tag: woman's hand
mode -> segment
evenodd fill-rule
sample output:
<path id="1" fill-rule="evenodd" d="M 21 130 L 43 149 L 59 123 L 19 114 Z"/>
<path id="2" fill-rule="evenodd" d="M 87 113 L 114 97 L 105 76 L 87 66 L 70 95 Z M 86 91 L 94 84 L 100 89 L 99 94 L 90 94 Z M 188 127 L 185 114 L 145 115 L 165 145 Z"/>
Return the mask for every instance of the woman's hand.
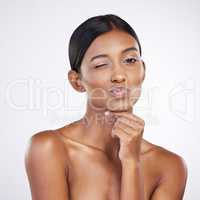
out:
<path id="1" fill-rule="evenodd" d="M 118 113 L 109 111 L 111 115 L 113 115 L 116 119 L 111 133 L 113 137 L 118 137 L 120 141 L 120 145 L 119 156 L 121 162 L 133 160 L 137 162 L 140 161 L 140 154 L 142 137 L 143 135 L 145 122 L 141 119 L 135 115 L 131 113 L 121 112 Z"/>

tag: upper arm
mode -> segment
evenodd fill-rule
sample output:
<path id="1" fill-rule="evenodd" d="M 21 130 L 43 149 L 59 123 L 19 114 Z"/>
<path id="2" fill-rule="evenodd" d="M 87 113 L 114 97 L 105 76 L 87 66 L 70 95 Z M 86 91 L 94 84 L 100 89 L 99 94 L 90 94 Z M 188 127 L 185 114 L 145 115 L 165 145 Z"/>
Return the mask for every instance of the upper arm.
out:
<path id="1" fill-rule="evenodd" d="M 165 164 L 164 171 L 165 171 L 163 175 L 159 184 L 155 190 L 152 196 L 151 200 L 182 200 L 184 194 L 187 178 L 187 167 L 185 161 L 181 157 L 177 155 L 173 155 L 171 159 L 168 159 L 168 163 Z"/>
<path id="2" fill-rule="evenodd" d="M 28 147 L 25 158 L 25 162 L 26 170 L 28 177 L 31 189 L 32 197 L 33 200 L 68 200 L 68 187 L 66 175 L 67 172 L 66 163 L 64 156 L 65 149 L 60 140 L 56 136 L 51 133 L 39 133 L 32 136 L 29 147 Z"/>

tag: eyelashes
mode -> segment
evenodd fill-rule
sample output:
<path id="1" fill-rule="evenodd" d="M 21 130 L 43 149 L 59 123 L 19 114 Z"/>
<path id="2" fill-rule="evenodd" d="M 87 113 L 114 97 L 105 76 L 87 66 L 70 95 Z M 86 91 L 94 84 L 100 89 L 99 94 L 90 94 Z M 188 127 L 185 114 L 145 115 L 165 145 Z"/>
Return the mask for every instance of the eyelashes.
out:
<path id="1" fill-rule="evenodd" d="M 107 64 L 103 64 L 95 66 L 95 68 L 99 68 L 106 65 Z"/>
<path id="2" fill-rule="evenodd" d="M 125 59 L 125 61 L 123 63 L 133 64 L 140 60 L 140 58 L 136 57 L 133 57 Z M 107 64 L 99 64 L 101 65 L 97 65 L 93 68 L 100 68 L 106 65 L 109 65 Z"/>
<path id="3" fill-rule="evenodd" d="M 127 60 L 126 58 L 126 62 L 128 59 L 129 61 L 134 60 L 134 62 L 127 62 L 130 63 L 134 63 L 139 59 L 133 58 L 128 58 Z"/>

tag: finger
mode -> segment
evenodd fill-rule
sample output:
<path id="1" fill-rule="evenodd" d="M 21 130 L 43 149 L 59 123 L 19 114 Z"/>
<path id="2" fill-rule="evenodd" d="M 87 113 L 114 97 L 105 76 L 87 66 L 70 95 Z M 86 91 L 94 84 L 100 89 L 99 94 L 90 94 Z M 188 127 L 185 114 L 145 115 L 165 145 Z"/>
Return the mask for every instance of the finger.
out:
<path id="1" fill-rule="evenodd" d="M 115 112 L 117 113 L 112 113 L 116 116 L 122 116 L 128 119 L 133 120 L 141 124 L 143 124 L 143 121 L 145 120 L 141 119 L 135 115 L 131 113 L 123 112 L 117 112 L 119 113 Z"/>
<path id="2" fill-rule="evenodd" d="M 113 115 L 118 116 L 122 116 L 128 119 L 133 120 L 138 123 L 142 125 L 143 127 L 145 124 L 144 120 L 140 118 L 132 113 L 122 112 L 111 112 Z"/>
<path id="3" fill-rule="evenodd" d="M 121 117 L 119 118 L 118 118 L 116 123 L 119 121 L 120 122 L 127 125 L 128 126 L 136 130 L 139 130 L 144 128 L 145 127 L 140 124 L 132 120 L 125 118 Z"/>
<path id="4" fill-rule="evenodd" d="M 113 137 L 117 137 L 121 140 L 124 141 L 130 141 L 130 139 L 131 139 L 129 135 L 124 132 L 124 130 L 119 127 L 113 127 L 112 131 L 112 135 Z"/>
<path id="5" fill-rule="evenodd" d="M 133 126 L 132 124 L 130 127 L 130 124 L 127 124 L 122 121 L 121 120 L 124 120 L 122 119 L 120 120 L 118 120 L 115 124 L 116 124 L 116 127 L 120 127 L 123 131 L 124 130 L 125 133 L 132 135 L 134 135 L 134 133 L 138 133 L 136 132 L 140 131 L 140 127 L 139 127 L 136 125 Z"/>
<path id="6" fill-rule="evenodd" d="M 104 111 L 104 113 L 106 120 L 110 121 L 111 122 L 115 122 L 117 118 L 118 117 L 111 112 L 107 110 L 105 113 Z"/>

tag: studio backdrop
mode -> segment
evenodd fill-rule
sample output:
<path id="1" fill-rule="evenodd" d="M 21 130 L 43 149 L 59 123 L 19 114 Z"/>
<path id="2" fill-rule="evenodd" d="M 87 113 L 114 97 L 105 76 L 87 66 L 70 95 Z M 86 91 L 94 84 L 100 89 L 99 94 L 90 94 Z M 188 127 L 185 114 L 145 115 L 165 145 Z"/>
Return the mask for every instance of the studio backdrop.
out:
<path id="1" fill-rule="evenodd" d="M 200 2 L 196 0 L 181 0 L 175 1 L 171 0 L 161 1 L 156 0 L 148 1 L 143 0 L 137 1 L 133 0 L 115 1 L 117 0 L 85 1 L 77 0 L 73 1 L 63 0 L 58 1 L 36 0 L 29 1 L 25 0 L 14 1 L 8 0 L 0 0 L 0 7 L 0 112 L 1 116 L 0 135 L 0 185 L 0 200 L 30 200 L 31 196 L 24 164 L 24 156 L 30 137 L 39 131 L 58 128 L 81 117 L 85 111 L 86 98 L 85 94 L 76 92 L 69 83 L 67 73 L 70 68 L 68 57 L 68 43 L 73 30 L 81 23 L 89 17 L 102 14 L 115 14 L 126 20 L 134 29 L 138 35 L 142 46 L 143 58 L 146 64 L 146 75 L 143 85 L 142 94 L 135 106 L 135 113 L 146 121 L 144 133 L 144 138 L 155 144 L 162 146 L 182 156 L 186 161 L 188 169 L 188 178 L 185 192 L 184 200 L 200 200 L 199 187 L 200 175 L 199 171 L 200 113 L 200 36 Z"/>

